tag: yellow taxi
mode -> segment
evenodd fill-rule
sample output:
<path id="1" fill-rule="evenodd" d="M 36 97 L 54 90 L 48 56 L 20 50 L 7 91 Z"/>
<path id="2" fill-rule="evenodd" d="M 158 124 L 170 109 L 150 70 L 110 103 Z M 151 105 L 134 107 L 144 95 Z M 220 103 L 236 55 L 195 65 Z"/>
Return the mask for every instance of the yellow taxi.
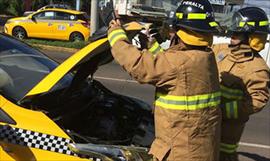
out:
<path id="1" fill-rule="evenodd" d="M 21 39 L 28 38 L 26 37 L 37 38 L 53 39 L 62 40 L 67 40 L 74 41 L 78 40 L 80 41 L 84 40 L 88 40 L 90 33 L 90 28 L 89 21 L 85 12 L 64 9 L 50 8 L 51 9 L 46 9 L 35 12 L 31 14 L 26 17 L 13 18 L 7 21 L 4 28 L 5 33 Z"/>
<path id="2" fill-rule="evenodd" d="M 110 62 L 113 60 L 108 39 L 106 35 L 107 31 L 91 38 L 96 40 L 67 59 L 63 63 L 59 64 L 37 50 L 14 38 L 8 35 L 0 33 L 0 150 L 0 161 L 87 161 L 91 160 L 96 161 L 116 161 L 127 160 L 131 161 L 144 160 L 148 160 L 152 157 L 146 153 L 154 138 L 154 122 L 151 106 L 138 99 L 115 93 L 107 88 L 100 82 L 94 79 L 94 75 L 100 66 Z M 129 31 L 128 36 L 133 35 L 141 29 L 140 25 L 136 23 L 125 25 L 125 29 Z"/>

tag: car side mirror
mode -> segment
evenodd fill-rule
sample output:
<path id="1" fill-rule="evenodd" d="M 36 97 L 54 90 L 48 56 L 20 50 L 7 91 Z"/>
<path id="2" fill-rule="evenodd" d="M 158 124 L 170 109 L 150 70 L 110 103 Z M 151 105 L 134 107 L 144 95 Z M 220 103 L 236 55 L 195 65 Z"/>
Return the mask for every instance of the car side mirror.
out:
<path id="1" fill-rule="evenodd" d="M 36 18 L 33 16 L 30 17 L 33 22 L 36 22 Z"/>

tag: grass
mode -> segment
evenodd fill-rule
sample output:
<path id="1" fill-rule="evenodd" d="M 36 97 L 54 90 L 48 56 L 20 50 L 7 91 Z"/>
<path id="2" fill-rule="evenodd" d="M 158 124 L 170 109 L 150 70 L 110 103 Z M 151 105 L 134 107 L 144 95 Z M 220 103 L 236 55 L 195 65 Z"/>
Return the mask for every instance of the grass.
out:
<path id="1" fill-rule="evenodd" d="M 89 44 L 89 42 L 87 41 L 77 41 L 73 42 L 65 41 L 47 40 L 37 39 L 25 39 L 24 41 L 29 44 L 39 44 L 44 45 L 55 46 L 69 48 L 81 49 L 82 48 Z"/>

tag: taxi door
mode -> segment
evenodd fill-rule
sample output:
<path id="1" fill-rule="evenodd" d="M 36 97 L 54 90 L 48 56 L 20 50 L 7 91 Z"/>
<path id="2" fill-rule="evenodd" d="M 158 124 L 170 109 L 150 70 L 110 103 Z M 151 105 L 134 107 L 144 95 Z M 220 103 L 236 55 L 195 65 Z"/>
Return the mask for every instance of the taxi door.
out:
<path id="1" fill-rule="evenodd" d="M 73 142 L 69 136 L 56 124 L 42 112 L 32 110 L 23 108 L 11 102 L 0 94 L 0 160 L 3 161 L 58 161 L 62 160 L 77 161 L 89 160 L 80 158 L 75 154 L 68 148 L 68 144 Z"/>
<path id="2" fill-rule="evenodd" d="M 44 12 L 40 12 L 32 16 L 32 20 L 33 22 L 27 27 L 28 31 L 29 37 L 44 38 L 50 38 L 54 37 L 53 27 L 54 23 L 55 12 L 53 11 L 42 11 Z"/>
<path id="3" fill-rule="evenodd" d="M 59 12 L 55 12 L 55 19 L 53 27 L 53 32 L 55 33 L 54 38 L 59 39 L 65 40 L 69 40 L 70 32 L 70 28 L 73 26 L 75 18 L 75 15 L 74 15 L 67 13 L 61 12 L 57 11 Z"/>

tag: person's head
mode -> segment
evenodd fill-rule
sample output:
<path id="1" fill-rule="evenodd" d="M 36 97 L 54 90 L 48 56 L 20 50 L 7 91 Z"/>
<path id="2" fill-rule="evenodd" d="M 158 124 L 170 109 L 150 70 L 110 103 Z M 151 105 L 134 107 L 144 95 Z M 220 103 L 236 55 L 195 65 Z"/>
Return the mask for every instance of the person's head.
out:
<path id="1" fill-rule="evenodd" d="M 232 20 L 232 25 L 230 29 L 229 27 L 229 32 L 233 33 L 232 34 L 231 39 L 231 44 L 234 45 L 246 44 L 250 46 L 253 50 L 258 51 L 259 51 L 263 50 L 267 39 L 267 36 L 270 32 L 269 28 L 269 24 L 267 16 L 263 10 L 259 8 L 255 7 L 247 7 L 241 9 L 234 13 Z"/>
<path id="2" fill-rule="evenodd" d="M 233 32 L 231 36 L 231 45 L 235 45 L 234 46 L 242 44 L 248 44 L 248 34 L 243 32 Z"/>
<path id="3" fill-rule="evenodd" d="M 218 32 L 218 28 L 219 26 L 217 22 L 215 20 L 212 6 L 208 0 L 183 0 L 180 5 L 177 9 L 174 23 L 174 27 L 177 32 L 177 34 L 182 41 L 186 44 L 194 46 L 211 46 L 213 39 L 213 33 Z"/>

